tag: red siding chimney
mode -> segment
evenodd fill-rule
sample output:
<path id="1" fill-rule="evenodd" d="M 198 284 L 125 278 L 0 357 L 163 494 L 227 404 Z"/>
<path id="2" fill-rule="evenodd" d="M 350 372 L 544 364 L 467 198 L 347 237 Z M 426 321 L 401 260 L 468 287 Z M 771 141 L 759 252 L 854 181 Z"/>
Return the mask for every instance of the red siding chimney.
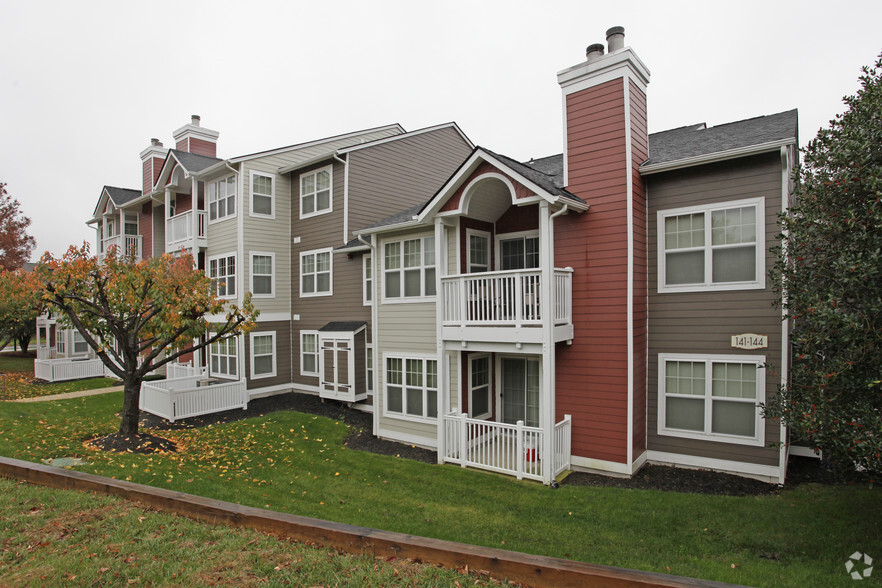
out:
<path id="1" fill-rule="evenodd" d="M 211 130 L 201 127 L 201 116 L 192 114 L 190 123 L 179 128 L 173 133 L 173 137 L 176 143 L 176 149 L 205 156 L 216 157 L 216 144 L 219 136 L 219 132 Z"/>
<path id="2" fill-rule="evenodd" d="M 557 356 L 556 416 L 573 415 L 572 453 L 575 465 L 600 468 L 626 474 L 633 473 L 646 449 L 646 223 L 645 192 L 637 167 L 647 158 L 646 93 L 650 72 L 631 49 L 624 46 L 624 28 L 615 27 L 607 31 L 608 51 L 604 56 L 602 44 L 589 45 L 584 62 L 557 73 L 563 95 L 565 132 L 564 177 L 568 190 L 586 200 L 590 207 L 586 214 L 561 216 L 555 226 L 555 266 L 577 268 L 573 276 L 573 309 L 575 336 L 572 346 L 560 347 Z"/>
<path id="3" fill-rule="evenodd" d="M 155 184 L 168 151 L 158 139 L 153 138 L 150 145 L 139 154 L 142 162 L 142 196 L 151 193 Z"/>

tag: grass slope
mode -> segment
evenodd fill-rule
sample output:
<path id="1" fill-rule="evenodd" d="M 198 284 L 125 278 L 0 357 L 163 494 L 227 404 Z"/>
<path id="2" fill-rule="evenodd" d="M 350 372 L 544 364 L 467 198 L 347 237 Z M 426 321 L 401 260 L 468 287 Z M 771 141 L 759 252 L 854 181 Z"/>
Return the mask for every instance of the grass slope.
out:
<path id="1" fill-rule="evenodd" d="M 245 586 L 261 585 L 330 586 L 452 586 L 458 583 L 483 586 L 500 584 L 492 579 L 404 560 L 380 561 L 364 556 L 342 555 L 332 550 L 320 549 L 250 530 L 211 525 L 164 513 L 149 511 L 117 498 L 36 487 L 0 478 L 0 517 L 5 522 L 0 529 L 0 564 L 3 585 L 53 586 L 68 583 L 81 586 L 125 585 L 199 586 L 210 585 Z"/>
<path id="2" fill-rule="evenodd" d="M 342 445 L 348 430 L 344 424 L 320 417 L 289 412 L 198 429 L 161 432 L 178 443 L 179 453 L 159 455 L 109 454 L 85 449 L 84 440 L 115 431 L 119 421 L 113 414 L 122 406 L 121 392 L 85 398 L 32 404 L 0 403 L 0 454 L 36 462 L 49 457 L 78 456 L 91 462 L 79 470 L 270 509 L 382 529 L 604 564 L 757 586 L 852 586 L 843 564 L 853 551 L 882 554 L 878 525 L 882 517 L 882 494 L 866 488 L 806 485 L 774 495 L 738 497 L 568 486 L 555 490 L 533 483 L 451 466 L 438 466 L 351 450 Z"/>

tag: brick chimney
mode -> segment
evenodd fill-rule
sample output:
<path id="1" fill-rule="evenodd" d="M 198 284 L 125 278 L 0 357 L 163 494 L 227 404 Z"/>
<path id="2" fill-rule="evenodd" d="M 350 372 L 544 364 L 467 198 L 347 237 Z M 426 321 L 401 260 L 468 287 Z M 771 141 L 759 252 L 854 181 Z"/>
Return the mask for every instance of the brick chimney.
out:
<path id="1" fill-rule="evenodd" d="M 219 136 L 219 132 L 211 130 L 201 127 L 201 116 L 192 114 L 190 123 L 185 125 L 174 131 L 173 135 L 176 145 L 175 149 L 201 155 L 216 157 L 216 144 Z"/>
<path id="2" fill-rule="evenodd" d="M 140 157 L 142 162 L 142 195 L 151 193 L 155 184 L 168 151 L 157 138 L 151 138 L 151 144 L 140 153 Z"/>

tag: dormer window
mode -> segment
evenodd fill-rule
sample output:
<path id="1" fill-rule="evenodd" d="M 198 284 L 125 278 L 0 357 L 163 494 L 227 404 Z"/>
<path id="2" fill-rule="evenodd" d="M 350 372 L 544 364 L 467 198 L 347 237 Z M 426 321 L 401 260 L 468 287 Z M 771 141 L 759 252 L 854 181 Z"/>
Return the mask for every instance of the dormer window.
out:
<path id="1" fill-rule="evenodd" d="M 209 183 L 209 221 L 216 221 L 236 216 L 236 178 L 234 174 L 219 180 Z"/>

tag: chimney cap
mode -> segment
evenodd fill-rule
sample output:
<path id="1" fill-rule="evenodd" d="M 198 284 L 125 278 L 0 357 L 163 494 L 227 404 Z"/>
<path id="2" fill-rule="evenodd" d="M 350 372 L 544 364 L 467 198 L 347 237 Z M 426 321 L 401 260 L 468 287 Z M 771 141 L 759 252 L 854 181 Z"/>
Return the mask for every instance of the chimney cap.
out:
<path id="1" fill-rule="evenodd" d="M 191 114 L 191 124 L 195 125 L 196 126 L 200 126 L 201 117 L 197 114 L 193 114 L 192 116 Z"/>
<path id="2" fill-rule="evenodd" d="M 625 30 L 623 26 L 616 26 L 609 28 L 606 32 L 607 39 L 608 37 L 616 34 L 620 34 L 624 35 Z"/>
<path id="3" fill-rule="evenodd" d="M 162 147 L 163 145 L 161 141 L 157 138 L 151 138 L 151 145 L 154 146 Z"/>
<path id="4" fill-rule="evenodd" d="M 591 62 L 603 56 L 605 48 L 603 44 L 599 43 L 595 43 L 590 45 L 586 49 L 586 55 L 587 61 Z"/>

